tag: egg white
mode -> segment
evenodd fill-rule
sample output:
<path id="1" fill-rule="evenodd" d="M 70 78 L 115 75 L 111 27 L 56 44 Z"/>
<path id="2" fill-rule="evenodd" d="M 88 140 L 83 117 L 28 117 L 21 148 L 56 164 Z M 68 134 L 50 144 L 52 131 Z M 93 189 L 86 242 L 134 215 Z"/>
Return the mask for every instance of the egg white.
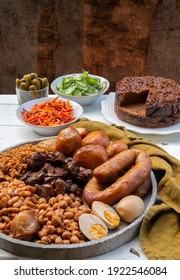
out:
<path id="1" fill-rule="evenodd" d="M 99 225 L 103 227 L 104 235 L 103 237 L 107 236 L 108 232 L 108 230 L 104 222 L 98 217 L 92 214 L 85 214 L 87 213 L 83 214 L 79 217 L 79 227 L 81 231 L 86 237 L 86 238 L 90 240 L 99 239 L 94 237 L 91 232 L 91 228 L 94 226 Z M 103 238 L 101 237 L 100 237 L 98 238 Z"/>
<path id="2" fill-rule="evenodd" d="M 109 205 L 99 201 L 94 201 L 92 204 L 92 212 L 102 220 L 106 225 L 109 229 L 114 229 L 118 227 L 120 223 L 120 218 L 116 211 Z M 108 211 L 110 215 L 115 218 L 115 221 L 113 223 L 113 217 L 111 222 L 105 215 L 105 211 L 106 212 Z"/>

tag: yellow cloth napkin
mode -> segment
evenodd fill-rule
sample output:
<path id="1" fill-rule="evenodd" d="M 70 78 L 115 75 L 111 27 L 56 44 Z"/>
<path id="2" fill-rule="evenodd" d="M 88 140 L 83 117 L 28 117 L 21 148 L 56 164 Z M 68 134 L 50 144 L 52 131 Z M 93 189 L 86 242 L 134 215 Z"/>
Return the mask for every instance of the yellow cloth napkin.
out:
<path id="1" fill-rule="evenodd" d="M 151 207 L 143 220 L 140 230 L 140 240 L 142 248 L 149 259 L 167 259 L 171 260 L 180 259 L 180 161 L 179 161 L 157 145 L 143 139 L 128 131 L 123 127 L 118 127 L 114 125 L 109 125 L 96 121 L 91 121 L 85 118 L 83 118 L 72 126 L 77 127 L 86 127 L 88 131 L 103 130 L 109 137 L 113 141 L 120 139 L 126 143 L 127 143 L 129 148 L 138 148 L 147 152 L 149 155 L 152 161 L 153 170 L 158 184 L 158 197 L 160 198 L 156 205 Z"/>

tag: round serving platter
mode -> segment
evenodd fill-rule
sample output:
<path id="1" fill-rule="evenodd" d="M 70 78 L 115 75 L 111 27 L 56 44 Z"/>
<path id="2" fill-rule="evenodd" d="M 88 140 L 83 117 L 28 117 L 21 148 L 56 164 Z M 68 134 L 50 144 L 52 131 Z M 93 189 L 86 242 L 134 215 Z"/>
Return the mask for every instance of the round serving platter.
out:
<path id="1" fill-rule="evenodd" d="M 62 244 L 58 245 L 54 244 L 47 245 L 41 244 L 37 244 L 32 242 L 14 239 L 4 234 L 0 234 L 0 248 L 17 255 L 22 256 L 27 258 L 40 259 L 83 259 L 92 257 L 104 254 L 113 250 L 117 248 L 130 241 L 138 235 L 140 226 L 143 219 L 145 215 L 149 209 L 155 202 L 157 194 L 157 184 L 156 179 L 153 172 L 151 172 L 152 190 L 144 197 L 145 209 L 141 216 L 137 218 L 134 222 L 128 224 L 121 221 L 120 226 L 115 230 L 110 230 L 107 237 L 98 240 L 88 241 L 84 243 L 76 244 Z M 48 138 L 42 138 L 35 141 L 20 143 L 22 144 L 15 145 L 3 150 L 1 153 L 13 148 L 21 146 L 25 144 L 36 144 L 41 141 Z"/>

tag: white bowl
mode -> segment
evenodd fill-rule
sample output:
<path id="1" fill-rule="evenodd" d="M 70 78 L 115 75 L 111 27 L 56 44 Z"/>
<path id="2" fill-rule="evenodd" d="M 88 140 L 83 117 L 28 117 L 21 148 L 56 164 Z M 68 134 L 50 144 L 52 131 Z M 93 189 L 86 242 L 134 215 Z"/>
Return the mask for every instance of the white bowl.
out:
<path id="1" fill-rule="evenodd" d="M 109 89 L 110 85 L 109 81 L 106 79 L 100 76 L 89 74 L 89 77 L 98 78 L 99 78 L 101 82 L 105 82 L 105 87 L 97 94 L 82 96 L 77 96 L 65 95 L 64 93 L 60 93 L 57 89 L 56 86 L 61 83 L 62 79 L 62 78 L 69 77 L 73 77 L 77 75 L 81 75 L 83 73 L 73 73 L 75 74 L 70 74 L 61 76 L 57 78 L 52 82 L 50 88 L 51 86 L 52 91 L 57 95 L 67 99 L 72 100 L 78 103 L 83 106 L 91 105 L 99 96 L 104 94 Z"/>
<path id="2" fill-rule="evenodd" d="M 63 124 L 55 126 L 45 126 L 33 125 L 26 122 L 22 119 L 21 113 L 24 109 L 28 111 L 36 104 L 42 103 L 43 102 L 47 100 L 53 100 L 54 98 L 55 97 L 50 98 L 52 97 L 47 98 L 45 97 L 46 98 L 41 98 L 33 100 L 26 102 L 19 106 L 19 107 L 16 112 L 16 114 L 19 120 L 24 124 L 30 128 L 35 132 L 41 135 L 48 136 L 53 136 L 58 135 L 59 131 L 63 129 L 71 124 L 75 122 L 81 117 L 83 113 L 83 109 L 79 104 L 75 102 L 70 100 L 70 103 L 73 108 L 74 108 L 73 112 L 73 116 L 76 118 L 74 120 L 65 124 Z M 62 98 L 59 98 L 59 100 L 62 100 Z"/>

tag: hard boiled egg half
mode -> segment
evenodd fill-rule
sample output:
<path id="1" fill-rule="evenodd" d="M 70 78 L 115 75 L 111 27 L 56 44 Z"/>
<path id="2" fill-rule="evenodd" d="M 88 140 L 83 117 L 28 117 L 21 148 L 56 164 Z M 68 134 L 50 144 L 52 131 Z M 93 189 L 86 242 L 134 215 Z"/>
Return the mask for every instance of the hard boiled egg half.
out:
<path id="1" fill-rule="evenodd" d="M 109 205 L 99 201 L 94 201 L 92 204 L 92 212 L 102 220 L 106 225 L 109 229 L 114 229 L 118 227 L 120 223 L 120 218 L 116 211 Z"/>
<path id="2" fill-rule="evenodd" d="M 92 214 L 88 214 L 84 213 L 79 218 L 79 227 L 82 233 L 90 240 L 95 240 L 106 237 L 108 233 L 108 230 L 106 226 L 102 220 L 96 216 Z"/>

